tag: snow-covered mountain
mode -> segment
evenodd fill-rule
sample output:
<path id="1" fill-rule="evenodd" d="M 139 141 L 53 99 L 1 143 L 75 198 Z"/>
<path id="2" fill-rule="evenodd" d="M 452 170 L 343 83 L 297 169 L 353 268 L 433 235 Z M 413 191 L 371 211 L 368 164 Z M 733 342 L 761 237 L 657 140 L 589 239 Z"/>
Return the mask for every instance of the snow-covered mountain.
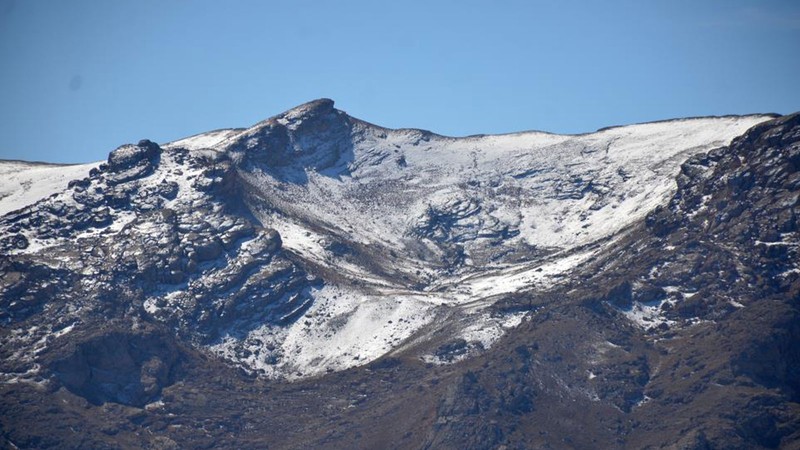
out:
<path id="1" fill-rule="evenodd" d="M 115 149 L 103 163 L 63 167 L 2 161 L 0 236 L 0 447 L 17 448 L 682 448 L 795 448 L 800 440 L 800 274 L 798 232 L 800 177 L 800 115 L 691 118 L 611 128 L 573 137 L 534 132 L 497 136 L 444 137 L 426 131 L 386 129 L 351 117 L 318 99 L 244 129 L 219 130 L 160 145 L 147 140 Z"/>
<path id="2" fill-rule="evenodd" d="M 52 292 L 53 280 L 25 274 L 20 281 L 4 280 L 3 320 L 13 331 L 3 337 L 3 344 L 25 343 L 13 360 L 29 362 L 23 373 L 30 374 L 37 354 L 50 338 L 76 332 L 89 324 L 89 313 L 105 315 L 102 297 L 129 297 L 129 308 L 145 320 L 174 326 L 182 336 L 248 370 L 271 377 L 305 377 L 364 364 L 446 332 L 465 341 L 456 358 L 428 353 L 421 357 L 435 363 L 450 362 L 487 349 L 508 329 L 520 323 L 529 312 L 499 314 L 486 309 L 507 294 L 528 290 L 547 291 L 564 280 L 573 268 L 590 263 L 634 223 L 672 196 L 679 167 L 689 157 L 724 145 L 768 116 L 740 116 L 684 119 L 611 128 L 584 135 L 558 135 L 540 132 L 453 138 L 413 129 L 386 129 L 348 116 L 325 99 L 308 103 L 245 129 L 218 130 L 158 146 L 148 141 L 114 150 L 106 163 L 58 192 L 52 186 L 64 176 L 87 173 L 93 164 L 57 171 L 59 178 L 42 175 L 51 168 L 32 168 L 13 175 L 27 186 L 33 176 L 46 180 L 35 188 L 10 194 L 15 208 L 29 200 L 30 205 L 2 217 L 0 234 L 10 266 L 25 264 L 26 270 L 54 273 L 71 284 Z M 29 320 L 57 308 L 57 319 L 30 327 Z M 52 295 L 64 297 L 56 306 Z"/>

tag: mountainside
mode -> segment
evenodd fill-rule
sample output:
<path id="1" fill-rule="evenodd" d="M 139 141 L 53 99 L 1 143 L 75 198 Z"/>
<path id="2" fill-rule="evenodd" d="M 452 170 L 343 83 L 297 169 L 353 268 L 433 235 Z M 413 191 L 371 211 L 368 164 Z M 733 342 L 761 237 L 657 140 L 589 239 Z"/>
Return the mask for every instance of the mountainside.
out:
<path id="1" fill-rule="evenodd" d="M 0 160 L 0 215 L 4 215 L 11 211 L 19 209 L 63 190 L 69 181 L 86 177 L 91 169 L 98 164 L 63 165 L 57 164 L 35 163 L 20 161 L 6 161 Z"/>
<path id="2" fill-rule="evenodd" d="M 41 448 L 56 446 L 363 448 L 711 447 L 798 446 L 799 407 L 797 214 L 800 127 L 798 117 L 740 116 L 686 119 L 611 128 L 585 135 L 565 136 L 538 132 L 450 138 L 419 130 L 389 130 L 351 117 L 319 99 L 245 129 L 220 130 L 161 145 L 146 140 L 114 150 L 104 164 L 74 167 L 89 176 L 71 182 L 44 199 L 18 200 L 0 220 L 0 376 L 3 392 L 1 425 L 6 446 Z M 35 427 L 20 426 L 43 413 L 50 419 Z"/>

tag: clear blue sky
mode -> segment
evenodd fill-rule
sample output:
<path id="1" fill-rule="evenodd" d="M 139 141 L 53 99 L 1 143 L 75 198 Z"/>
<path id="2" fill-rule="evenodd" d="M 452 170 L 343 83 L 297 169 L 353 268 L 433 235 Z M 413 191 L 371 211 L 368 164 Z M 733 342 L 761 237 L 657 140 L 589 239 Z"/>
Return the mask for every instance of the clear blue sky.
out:
<path id="1" fill-rule="evenodd" d="M 789 113 L 800 109 L 800 0 L 502 1 L 323 1 L 51 0 L 0 0 L 0 158 L 72 162 L 101 160 L 117 145 L 146 138 L 162 142 L 217 128 L 247 126 L 303 102 L 320 97 L 332 97 L 338 106 L 352 115 L 384 126 L 423 128 L 449 135 L 510 132 L 532 129 L 569 133 L 590 131 L 604 126 L 687 116 L 765 112 Z"/>

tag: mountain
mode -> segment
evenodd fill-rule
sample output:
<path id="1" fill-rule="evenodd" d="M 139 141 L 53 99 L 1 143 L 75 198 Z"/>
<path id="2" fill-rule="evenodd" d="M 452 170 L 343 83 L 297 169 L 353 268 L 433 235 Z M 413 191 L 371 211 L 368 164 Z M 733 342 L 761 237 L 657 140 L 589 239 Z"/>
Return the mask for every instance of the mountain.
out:
<path id="1" fill-rule="evenodd" d="M 8 447 L 190 447 L 361 448 L 736 447 L 798 446 L 797 264 L 798 116 L 735 116 L 683 119 L 610 128 L 581 136 L 537 132 L 452 138 L 421 130 L 387 129 L 353 118 L 322 98 L 244 129 L 219 130 L 160 145 L 146 140 L 114 150 L 104 164 L 74 167 L 89 173 L 59 190 L 46 186 L 0 218 L 0 367 L 3 439 Z M 39 427 L 21 425 L 44 415 Z"/>

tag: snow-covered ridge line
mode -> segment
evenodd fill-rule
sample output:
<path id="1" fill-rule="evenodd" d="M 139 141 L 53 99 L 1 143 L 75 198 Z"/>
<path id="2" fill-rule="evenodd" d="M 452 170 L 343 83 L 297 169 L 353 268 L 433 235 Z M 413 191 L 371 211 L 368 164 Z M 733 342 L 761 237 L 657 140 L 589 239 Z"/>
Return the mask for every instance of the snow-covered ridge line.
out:
<path id="1" fill-rule="evenodd" d="M 501 133 L 481 133 L 459 136 L 454 136 L 442 134 L 423 128 L 408 127 L 392 128 L 387 127 L 347 115 L 346 111 L 334 110 L 346 116 L 355 124 L 378 131 L 389 132 L 420 134 L 429 138 L 436 138 L 453 141 L 470 140 L 495 137 L 518 137 L 532 135 L 541 135 L 557 137 L 582 137 L 594 135 L 622 128 L 696 121 L 700 120 L 757 119 L 761 121 L 772 119 L 781 116 L 776 113 L 731 114 L 721 115 L 707 115 L 662 119 L 618 125 L 610 125 L 591 131 L 576 133 L 559 133 L 536 129 L 516 131 Z M 305 103 L 283 113 L 271 117 L 246 128 L 220 129 L 197 134 L 163 144 L 166 148 L 182 146 L 189 149 L 196 149 L 201 144 L 207 147 L 217 147 L 236 135 L 278 120 L 285 116 L 299 116 L 322 105 L 333 107 L 333 100 L 322 98 Z"/>
<path id="2" fill-rule="evenodd" d="M 363 126 L 385 131 L 405 132 L 418 133 L 434 137 L 453 140 L 462 140 L 498 136 L 517 136 L 533 134 L 572 137 L 587 136 L 615 129 L 634 126 L 711 119 L 736 119 L 759 118 L 766 120 L 781 117 L 779 113 L 766 113 L 731 114 L 715 115 L 705 115 L 649 120 L 631 123 L 605 126 L 592 131 L 573 133 L 560 133 L 536 129 L 532 129 L 499 133 L 480 133 L 458 136 L 448 135 L 436 132 L 426 128 L 408 127 L 390 128 L 359 118 L 349 116 L 352 121 Z M 333 100 L 324 98 L 308 102 L 289 111 L 302 110 L 307 110 L 309 105 L 313 105 L 322 102 L 329 102 L 333 105 Z M 260 124 L 281 116 L 276 115 L 271 118 L 258 123 Z"/>
<path id="3" fill-rule="evenodd" d="M 196 150 L 204 148 L 213 148 L 221 142 L 244 131 L 244 128 L 234 128 L 232 129 L 221 129 L 200 133 L 163 144 L 162 147 L 167 148 L 176 148 L 181 147 L 190 150 Z"/>
<path id="4" fill-rule="evenodd" d="M 85 177 L 90 169 L 99 165 L 102 161 L 88 163 L 64 164 L 39 161 L 11 160 L 0 160 L 0 175 L 4 175 L 0 182 L 0 215 L 24 207 L 63 189 L 62 183 Z M 401 128 L 393 129 L 374 124 L 360 119 L 351 118 L 353 122 L 371 128 L 388 132 L 411 133 L 453 141 L 468 141 L 483 140 L 487 138 L 511 138 L 528 136 L 577 137 L 594 135 L 612 130 L 634 126 L 712 119 L 774 118 L 779 115 L 772 113 L 761 114 L 704 116 L 668 119 L 604 127 L 592 132 L 569 134 L 561 134 L 538 130 L 528 130 L 516 132 L 493 134 L 475 134 L 463 136 L 449 136 L 418 128 Z M 166 148 L 182 147 L 191 150 L 219 147 L 227 141 L 248 130 L 248 128 L 230 128 L 200 133 L 162 144 Z M 292 110 L 303 110 L 306 106 L 319 101 L 313 101 Z M 35 178 L 37 187 L 30 189 Z"/>

